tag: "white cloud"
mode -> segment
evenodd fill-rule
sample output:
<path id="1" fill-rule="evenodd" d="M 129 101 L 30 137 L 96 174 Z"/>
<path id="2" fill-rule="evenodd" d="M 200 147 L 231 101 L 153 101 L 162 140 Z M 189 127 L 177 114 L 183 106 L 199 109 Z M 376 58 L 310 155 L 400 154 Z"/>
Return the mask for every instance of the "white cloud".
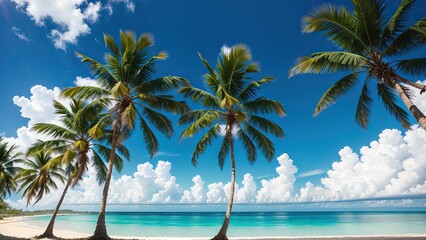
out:
<path id="1" fill-rule="evenodd" d="M 352 199 L 377 197 L 412 194 L 426 193 L 426 147 L 426 132 L 415 124 L 412 130 L 408 130 L 404 137 L 399 130 L 392 129 L 386 129 L 379 135 L 379 139 L 370 143 L 370 146 L 363 146 L 360 151 L 361 155 L 354 153 L 351 148 L 346 147 L 339 151 L 340 160 L 333 163 L 332 169 L 327 172 L 327 177 L 321 179 L 321 186 L 316 186 L 309 182 L 300 190 L 298 201 L 318 201 Z"/>
<path id="2" fill-rule="evenodd" d="M 13 33 L 20 39 L 27 42 L 30 41 L 30 40 L 22 30 L 14 26 L 12 28 Z"/>
<path id="3" fill-rule="evenodd" d="M 206 202 L 206 195 L 204 187 L 205 182 L 202 179 L 200 175 L 196 175 L 196 176 L 192 178 L 192 180 L 194 184 L 190 189 L 191 190 L 185 190 L 180 201 L 184 203 L 202 203 Z"/>
<path id="4" fill-rule="evenodd" d="M 312 176 L 319 175 L 324 173 L 326 172 L 328 172 L 322 169 L 315 169 L 313 170 L 312 170 L 300 173 L 300 174 L 296 177 L 301 178 Z"/>
<path id="5" fill-rule="evenodd" d="M 56 28 L 51 29 L 50 34 L 56 48 L 64 50 L 66 49 L 66 45 L 70 43 L 75 45 L 77 42 L 77 38 L 81 35 L 90 34 L 90 27 L 87 25 L 87 21 L 92 22 L 96 22 L 99 16 L 99 11 L 101 6 L 100 2 L 95 3 L 90 2 L 86 5 L 87 1 L 83 0 L 63 0 L 59 1 L 55 0 L 10 0 L 17 4 L 17 8 L 22 9 L 27 15 L 31 17 L 38 26 L 44 26 L 46 20 L 51 20 L 56 26 Z"/>
<path id="6" fill-rule="evenodd" d="M 296 179 L 295 175 L 298 169 L 294 164 L 293 166 L 293 161 L 289 158 L 288 154 L 283 154 L 277 158 L 279 165 L 276 169 L 278 176 L 268 180 L 261 180 L 262 187 L 258 192 L 256 196 L 256 201 L 261 203 L 274 202 L 282 202 L 291 201 L 293 197 L 292 196 Z"/>
<path id="7" fill-rule="evenodd" d="M 85 19 L 89 20 L 92 23 L 98 22 L 97 21 L 99 17 L 99 12 L 101 8 L 101 4 L 100 2 L 96 2 L 94 5 L 92 2 L 89 2 L 89 3 L 83 14 Z"/>
<path id="8" fill-rule="evenodd" d="M 221 49 L 221 53 L 225 55 L 229 55 L 231 52 L 231 48 L 226 45 L 223 45 Z"/>
<path id="9" fill-rule="evenodd" d="M 110 16 L 113 12 L 112 4 L 117 3 L 124 3 L 126 8 L 129 12 L 134 13 L 136 7 L 133 1 L 131 0 L 108 0 L 108 2 L 105 7 L 109 12 Z"/>
<path id="10" fill-rule="evenodd" d="M 74 82 L 75 85 L 78 86 L 88 86 L 97 87 L 99 86 L 96 80 L 89 78 L 91 77 L 86 77 L 84 78 L 80 76 L 77 76 L 75 81 Z"/>
<path id="11" fill-rule="evenodd" d="M 222 124 L 218 127 L 220 127 L 219 134 L 221 136 L 225 136 L 226 134 L 226 125 L 224 124 Z M 237 136 L 237 135 L 239 128 L 240 127 L 236 126 L 232 129 L 232 134 L 235 139 Z"/>

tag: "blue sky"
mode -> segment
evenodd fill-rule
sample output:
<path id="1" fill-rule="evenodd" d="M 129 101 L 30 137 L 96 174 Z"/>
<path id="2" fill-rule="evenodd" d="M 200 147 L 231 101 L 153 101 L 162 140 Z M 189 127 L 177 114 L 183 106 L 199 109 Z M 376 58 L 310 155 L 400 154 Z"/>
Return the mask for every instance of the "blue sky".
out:
<path id="1" fill-rule="evenodd" d="M 405 131 L 384 109 L 376 96 L 369 127 L 365 131 L 354 122 L 355 109 L 361 86 L 357 87 L 316 118 L 311 117 L 313 110 L 322 93 L 343 74 L 325 75 L 301 75 L 288 79 L 288 71 L 299 57 L 318 51 L 333 50 L 333 46 L 318 34 L 301 34 L 301 18 L 321 2 L 330 2 L 350 8 L 350 1 L 324 1 L 314 0 L 292 1 L 266 0 L 261 3 L 252 0 L 240 1 L 200 1 L 194 0 L 182 1 L 150 0 L 138 1 L 122 0 L 94 2 L 68 1 L 74 3 L 73 8 L 82 11 L 92 6 L 96 14 L 87 13 L 80 23 L 91 29 L 75 33 L 71 42 L 61 42 L 50 33 L 55 29 L 62 33 L 70 29 L 66 19 L 59 26 L 54 5 L 47 4 L 42 7 L 53 10 L 37 23 L 40 12 L 33 13 L 27 9 L 30 0 L 0 0 L 0 34 L 2 41 L 0 59 L 0 78 L 3 84 L 0 90 L 0 131 L 6 137 L 13 138 L 17 136 L 17 129 L 28 125 L 28 118 L 21 117 L 20 108 L 13 101 L 14 96 L 31 97 L 30 89 L 37 84 L 49 89 L 73 86 L 77 76 L 92 77 L 90 70 L 73 55 L 75 50 L 100 60 L 105 52 L 102 33 L 108 33 L 117 37 L 120 30 L 131 30 L 138 34 L 149 32 L 155 37 L 155 44 L 151 49 L 151 55 L 163 50 L 169 54 L 169 59 L 158 64 L 158 75 L 179 75 L 188 79 L 196 86 L 203 87 L 202 76 L 206 70 L 196 54 L 200 52 L 211 63 L 215 63 L 221 47 L 241 43 L 249 45 L 254 61 L 260 62 L 261 72 L 252 76 L 257 79 L 267 75 L 274 76 L 277 80 L 263 89 L 260 94 L 283 102 L 288 116 L 283 118 L 272 118 L 285 130 L 286 140 L 272 138 L 276 148 L 277 157 L 287 152 L 298 170 L 294 186 L 295 193 L 309 181 L 317 186 L 321 185 L 320 179 L 326 177 L 334 162 L 340 161 L 339 151 L 347 146 L 360 155 L 360 148 L 380 138 L 379 134 L 386 129 L 399 129 L 405 137 Z M 137 131 L 126 143 L 132 154 L 132 161 L 126 164 L 123 174 L 132 175 L 136 170 L 136 165 L 150 161 L 155 167 L 159 159 L 170 162 L 172 167 L 171 172 L 182 189 L 188 189 L 194 184 L 190 179 L 199 174 L 206 184 L 229 181 L 229 161 L 221 172 L 217 164 L 217 144 L 200 157 L 198 167 L 193 167 L 190 160 L 193 149 L 200 136 L 176 142 L 183 127 L 176 127 L 176 133 L 172 139 L 160 137 L 160 151 L 165 153 L 150 160 Z M 253 166 L 245 160 L 245 153 L 237 146 L 237 180 L 241 186 L 244 173 L 250 173 L 259 189 L 261 185 L 261 179 L 269 179 L 278 175 L 275 169 L 280 163 L 275 160 L 268 164 L 261 155 Z M 410 16 L 412 23 L 425 15 L 426 2 L 418 1 Z M 397 7 L 399 1 L 387 1 L 387 15 Z M 409 56 L 425 56 L 426 52 L 424 48 Z M 300 177 L 301 173 L 311 172 L 317 175 Z M 170 116 L 175 122 L 178 117 Z M 120 178 L 119 174 L 115 173 L 115 178 Z M 101 8 L 96 9 L 95 4 Z"/>

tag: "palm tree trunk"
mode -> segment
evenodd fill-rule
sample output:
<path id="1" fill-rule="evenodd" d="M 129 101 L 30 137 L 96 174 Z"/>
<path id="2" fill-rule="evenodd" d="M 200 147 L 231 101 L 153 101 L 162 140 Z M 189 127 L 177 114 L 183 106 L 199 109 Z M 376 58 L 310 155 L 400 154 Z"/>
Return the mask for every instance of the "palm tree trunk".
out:
<path id="1" fill-rule="evenodd" d="M 409 81 L 411 80 L 406 79 L 401 76 L 397 74 L 395 74 L 395 77 L 400 81 L 415 88 L 420 89 L 420 94 L 423 94 L 426 90 L 426 85 L 420 84 L 415 82 Z"/>
<path id="2" fill-rule="evenodd" d="M 113 133 L 113 137 L 111 145 L 111 150 L 109 162 L 108 167 L 108 171 L 106 177 L 102 195 L 102 199 L 99 212 L 97 223 L 94 234 L 90 239 L 100 239 L 98 240 L 110 239 L 110 238 L 107 234 L 106 226 L 105 221 L 106 206 L 107 202 L 108 192 L 112 175 L 116 153 L 115 149 L 116 149 L 117 136 L 116 135 L 116 128 L 114 127 Z"/>
<path id="3" fill-rule="evenodd" d="M 71 183 L 72 179 L 71 175 L 69 175 L 68 178 L 65 188 L 56 207 L 51 219 L 45 231 L 42 235 L 36 237 L 39 238 L 54 238 L 53 230 L 56 217 L 59 211 L 61 205 L 63 201 L 69 187 Z"/>
<path id="4" fill-rule="evenodd" d="M 234 197 L 235 187 L 235 172 L 236 174 L 235 162 L 234 149 L 232 135 L 232 127 L 228 128 L 229 133 L 227 135 L 229 136 L 229 140 L 231 157 L 232 172 L 231 177 L 231 185 L 230 192 L 227 209 L 225 216 L 224 221 L 220 230 L 218 233 L 212 240 L 228 240 L 227 236 L 226 236 L 229 225 L 230 218 L 232 210 Z"/>
<path id="5" fill-rule="evenodd" d="M 426 118 L 425 116 L 413 103 L 406 93 L 397 81 L 393 81 L 394 87 L 401 99 L 405 105 L 409 110 L 422 128 L 426 131 Z"/>

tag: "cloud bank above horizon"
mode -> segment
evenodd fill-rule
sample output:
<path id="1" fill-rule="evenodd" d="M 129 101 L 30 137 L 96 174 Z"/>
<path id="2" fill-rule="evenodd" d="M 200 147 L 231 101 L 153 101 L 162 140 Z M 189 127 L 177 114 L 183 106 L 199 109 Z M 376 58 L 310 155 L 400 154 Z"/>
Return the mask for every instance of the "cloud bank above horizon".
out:
<path id="1" fill-rule="evenodd" d="M 415 124 L 411 129 L 404 132 L 394 129 L 386 129 L 381 132 L 376 140 L 358 150 L 347 146 L 338 151 L 340 159 L 334 162 L 327 171 L 315 169 L 309 172 L 298 174 L 298 169 L 288 153 L 283 153 L 276 159 L 278 166 L 272 176 L 263 177 L 259 183 L 250 173 L 242 174 L 243 178 L 237 181 L 235 196 L 235 203 L 271 203 L 334 201 L 384 197 L 391 196 L 407 196 L 426 193 L 426 136 L 426 132 Z M 221 181 L 208 183 L 204 181 L 202 175 L 197 175 L 192 178 L 193 185 L 187 189 L 182 188 L 177 178 L 173 174 L 171 162 L 167 161 L 168 154 L 163 154 L 162 159 L 154 165 L 147 162 L 138 165 L 132 175 L 124 175 L 112 179 L 108 202 L 117 204 L 174 203 L 200 203 L 219 204 L 226 203 L 229 196 L 230 183 Z M 4 138 L 10 142 L 20 146 L 20 150 L 24 150 L 41 137 L 28 130 L 35 122 L 53 122 L 57 121 L 50 104 L 53 99 L 59 99 L 60 88 L 48 89 L 40 84 L 31 88 L 31 94 L 30 98 L 14 96 L 13 100 L 14 104 L 21 108 L 21 116 L 29 119 L 28 125 L 17 129 L 17 137 Z M 89 168 L 87 174 L 77 187 L 68 191 L 64 204 L 98 204 L 101 197 L 102 187 L 97 184 L 95 169 Z M 45 196 L 34 208 L 52 208 L 59 198 L 63 185 L 59 184 L 58 189 Z M 295 183 L 304 177 L 321 173 L 325 175 L 317 185 L 308 181 L 299 189 L 295 189 Z M 426 95 L 417 95 L 415 101 L 423 111 L 426 110 Z M 89 78 L 76 77 L 75 85 L 91 85 L 95 82 Z M 9 201 L 12 206 L 20 208 L 25 207 L 25 200 Z"/>

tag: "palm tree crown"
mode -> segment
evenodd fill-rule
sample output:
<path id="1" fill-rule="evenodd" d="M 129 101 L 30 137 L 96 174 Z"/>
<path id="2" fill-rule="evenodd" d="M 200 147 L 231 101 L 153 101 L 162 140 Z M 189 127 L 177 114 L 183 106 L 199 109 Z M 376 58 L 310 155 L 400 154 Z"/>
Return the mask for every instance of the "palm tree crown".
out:
<path id="1" fill-rule="evenodd" d="M 155 66 L 156 61 L 166 59 L 167 55 L 162 52 L 148 59 L 147 48 L 153 44 L 153 40 L 150 34 L 143 34 L 136 40 L 133 32 L 120 32 L 121 49 L 115 42 L 112 36 L 108 35 L 104 36 L 105 43 L 111 52 L 105 55 L 106 64 L 102 64 L 95 60 L 80 53 L 76 53 L 83 61 L 89 63 L 100 87 L 81 86 L 63 90 L 63 95 L 85 99 L 101 98 L 111 103 L 112 107 L 109 111 L 89 132 L 92 137 L 97 138 L 103 136 L 103 130 L 108 126 L 108 122 L 112 121 L 112 130 L 121 134 L 116 143 L 121 142 L 130 135 L 138 121 L 142 132 L 145 144 L 151 156 L 157 152 L 159 144 L 148 122 L 162 133 L 169 137 L 173 134 L 173 127 L 170 120 L 157 110 L 163 110 L 174 113 L 183 113 L 189 109 L 185 103 L 173 100 L 173 96 L 165 94 L 169 91 L 176 88 L 186 80 L 180 77 L 170 76 L 154 79 L 150 79 L 156 71 Z"/>
<path id="2" fill-rule="evenodd" d="M 57 185 L 54 180 L 58 180 L 63 183 L 65 179 L 63 175 L 64 171 L 61 169 L 60 165 L 51 164 L 51 152 L 47 151 L 39 151 L 31 157 L 34 159 L 25 159 L 24 162 L 25 168 L 22 169 L 17 176 L 18 183 L 20 181 L 20 186 L 19 191 L 23 190 L 23 195 L 27 200 L 27 206 L 34 197 L 35 200 L 34 205 L 43 198 L 44 193 L 49 193 L 53 189 L 57 189 Z"/>
<path id="3" fill-rule="evenodd" d="M 373 79 L 377 82 L 377 92 L 385 107 L 401 124 L 405 128 L 409 128 L 408 114 L 404 109 L 397 105 L 397 98 L 394 91 L 398 93 L 404 103 L 422 127 L 426 130 L 426 117 L 412 104 L 410 91 L 402 82 L 418 89 L 422 93 L 426 90 L 426 86 L 407 80 L 396 72 L 418 76 L 426 74 L 426 58 L 399 59 L 400 56 L 425 46 L 426 40 L 426 17 L 421 19 L 412 25 L 408 25 L 408 14 L 414 6 L 414 0 L 403 0 L 397 10 L 389 19 L 385 19 L 384 13 L 385 5 L 383 0 L 353 0 L 353 13 L 349 12 L 346 8 L 325 4 L 318 7 L 303 19 L 303 32 L 307 33 L 316 32 L 322 32 L 339 51 L 313 53 L 309 56 L 298 59 L 297 63 L 290 71 L 290 76 L 301 73 L 332 73 L 338 71 L 350 71 L 350 73 L 338 81 L 327 90 L 320 99 L 314 111 L 315 116 L 335 102 L 338 97 L 344 94 L 358 83 L 360 77 L 366 75 L 363 88 L 359 99 L 356 114 L 356 122 L 365 128 L 369 122 L 370 108 L 372 101 L 370 94 L 369 87 Z"/>
<path id="4" fill-rule="evenodd" d="M 248 159 L 251 163 L 256 160 L 258 146 L 268 161 L 272 160 L 275 150 L 272 142 L 263 134 L 257 128 L 272 135 L 283 138 L 285 134 L 278 125 L 269 120 L 258 115 L 259 114 L 265 114 L 274 113 L 280 116 L 285 116 L 285 112 L 282 103 L 262 97 L 256 97 L 257 93 L 260 89 L 262 85 L 273 81 L 273 77 L 265 77 L 259 80 L 252 80 L 246 76 L 249 73 L 254 73 L 259 71 L 257 63 L 249 63 L 251 56 L 247 47 L 243 45 L 237 45 L 232 47 L 230 51 L 222 51 L 217 63 L 218 71 L 212 69 L 209 63 L 199 54 L 201 59 L 208 70 L 204 77 L 206 83 L 210 91 L 205 91 L 194 87 L 188 83 L 179 91 L 195 102 L 199 102 L 206 108 L 201 110 L 195 110 L 181 117 L 179 124 L 190 124 L 181 135 L 180 139 L 190 137 L 202 130 L 209 128 L 205 134 L 198 143 L 192 156 L 192 161 L 195 166 L 198 156 L 205 151 L 207 147 L 211 144 L 213 139 L 218 137 L 221 130 L 221 124 L 225 125 L 225 135 L 221 150 L 218 156 L 219 165 L 222 169 L 226 157 L 229 152 L 229 146 L 228 141 L 232 136 L 232 131 L 236 131 L 237 136 L 240 138 L 246 151 Z"/>
<path id="5" fill-rule="evenodd" d="M 16 183 L 15 178 L 16 174 L 20 171 L 20 167 L 15 164 L 22 162 L 23 160 L 21 157 L 22 153 L 16 151 L 16 145 L 9 146 L 9 144 L 0 137 L 0 200 L 11 194 L 11 192 L 16 190 Z"/>
<path id="6" fill-rule="evenodd" d="M 257 93 L 262 85 L 272 81 L 273 77 L 265 77 L 259 80 L 252 80 L 246 75 L 259 71 L 257 63 L 250 63 L 251 57 L 249 50 L 243 45 L 236 45 L 229 49 L 223 48 L 217 63 L 217 71 L 212 69 L 209 63 L 200 55 L 201 59 L 208 70 L 204 77 L 209 91 L 205 91 L 186 83 L 180 90 L 185 96 L 203 105 L 204 109 L 192 111 L 180 118 L 179 124 L 190 124 L 181 134 L 180 139 L 190 137 L 199 132 L 206 130 L 206 132 L 196 146 L 192 156 L 192 164 L 197 165 L 197 159 L 218 136 L 224 125 L 225 135 L 218 156 L 218 163 L 222 170 L 225 160 L 230 153 L 231 157 L 231 185 L 228 206 L 223 224 L 219 232 L 213 239 L 228 239 L 226 235 L 231 214 L 235 187 L 235 172 L 234 139 L 233 135 L 235 131 L 246 151 L 247 157 L 250 163 L 255 162 L 258 147 L 269 162 L 275 154 L 274 145 L 260 130 L 278 137 L 284 137 L 284 133 L 280 126 L 269 120 L 258 115 L 273 113 L 283 117 L 285 113 L 283 106 L 280 102 L 261 97 L 256 97 Z"/>
<path id="7" fill-rule="evenodd" d="M 103 183 L 105 179 L 107 170 L 105 164 L 108 160 L 111 150 L 112 149 L 105 144 L 111 136 L 110 132 L 106 131 L 105 138 L 97 141 L 88 135 L 88 131 L 104 116 L 100 113 L 106 106 L 107 101 L 103 99 L 98 99 L 87 104 L 81 99 L 70 99 L 69 109 L 58 101 L 54 100 L 55 113 L 60 117 L 60 125 L 49 123 L 38 123 L 33 126 L 32 130 L 40 134 L 49 135 L 52 139 L 45 141 L 40 141 L 34 144 L 27 150 L 27 155 L 35 154 L 37 152 L 44 149 L 49 149 L 58 155 L 52 160 L 58 164 L 63 164 L 66 168 L 67 176 L 71 176 L 73 180 L 71 185 L 75 186 L 82 177 L 88 168 L 89 162 L 96 170 L 99 184 Z M 119 172 L 122 170 L 124 161 L 121 156 L 130 161 L 130 153 L 124 145 L 120 145 L 117 149 L 121 155 L 117 155 L 114 163 L 116 168 Z"/>

